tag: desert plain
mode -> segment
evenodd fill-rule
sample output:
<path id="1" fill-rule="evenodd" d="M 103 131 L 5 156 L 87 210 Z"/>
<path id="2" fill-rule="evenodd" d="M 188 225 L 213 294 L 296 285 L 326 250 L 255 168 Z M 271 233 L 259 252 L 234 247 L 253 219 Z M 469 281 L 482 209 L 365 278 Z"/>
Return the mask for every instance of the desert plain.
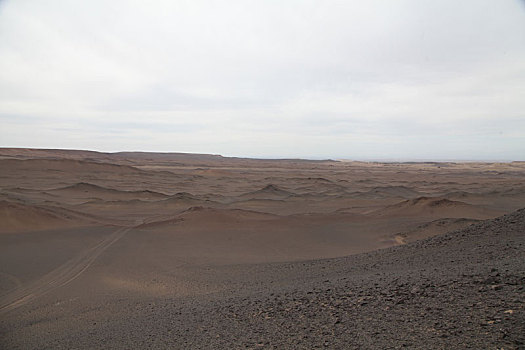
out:
<path id="1" fill-rule="evenodd" d="M 525 211 L 525 162 L 370 162 L 337 160 L 261 159 L 234 158 L 200 154 L 131 152 L 106 153 L 83 151 L 2 148 L 0 152 L 0 348 L 11 349 L 78 348 L 271 349 L 375 349 L 398 348 L 433 349 L 456 348 L 519 349 L 525 347 Z"/>

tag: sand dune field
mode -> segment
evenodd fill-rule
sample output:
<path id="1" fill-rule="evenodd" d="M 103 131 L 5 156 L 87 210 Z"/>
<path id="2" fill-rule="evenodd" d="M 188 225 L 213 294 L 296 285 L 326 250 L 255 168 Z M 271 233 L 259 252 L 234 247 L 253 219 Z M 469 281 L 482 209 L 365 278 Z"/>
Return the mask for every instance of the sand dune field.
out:
<path id="1" fill-rule="evenodd" d="M 415 254 L 418 242 L 430 242 L 448 232 L 475 229 L 481 232 L 491 220 L 525 207 L 525 162 L 496 163 L 449 163 L 425 162 L 390 163 L 345 161 L 259 160 L 194 154 L 125 152 L 121 153 L 0 148 L 0 303 L 2 348 L 98 348 L 104 343 L 123 348 L 312 348 L 328 343 L 328 348 L 347 348 L 335 336 L 342 331 L 335 317 L 324 335 L 312 320 L 303 333 L 293 327 L 299 320 L 287 319 L 296 333 L 277 334 L 276 325 L 261 326 L 261 334 L 271 329 L 274 337 L 255 339 L 253 320 L 266 315 L 268 320 L 281 319 L 288 311 L 296 317 L 307 317 L 307 310 L 297 310 L 300 301 L 320 292 L 324 279 L 335 285 L 319 298 L 320 304 L 332 292 L 342 293 L 341 279 L 358 281 L 368 268 L 383 274 L 375 266 L 381 262 L 366 256 L 387 251 L 394 270 L 400 264 L 394 254 Z M 370 330 L 353 326 L 345 330 L 356 332 L 354 342 L 345 343 L 350 347 L 384 348 L 385 342 L 372 343 Z M 485 341 L 517 348 L 524 345 L 518 336 L 510 335 L 501 341 L 490 330 Z M 519 227 L 506 256 L 523 257 L 523 232 Z M 450 340 L 467 336 L 437 329 L 435 334 L 446 334 L 426 348 L 441 348 Z M 519 277 L 525 267 L 512 260 L 505 274 Z M 354 296 L 363 306 L 378 303 L 375 294 Z M 521 315 L 513 324 L 523 326 L 523 303 L 504 316 Z M 240 335 L 239 330 L 250 327 L 253 340 Z M 418 342 L 390 339 L 396 347 L 407 341 L 416 349 Z M 277 312 L 279 300 L 290 304 L 287 311 Z M 508 226 L 521 222 L 523 215 L 508 221 Z M 360 274 L 350 273 L 354 259 Z M 415 266 L 423 275 L 429 273 L 427 267 Z M 216 318 L 199 321 L 207 313 Z M 421 246 L 431 252 L 431 243 Z M 125 320 L 126 328 L 119 326 L 119 320 Z M 189 317 L 186 326 L 180 316 Z M 362 286 L 372 288 L 368 279 Z M 312 338 L 300 338 L 310 333 Z"/>

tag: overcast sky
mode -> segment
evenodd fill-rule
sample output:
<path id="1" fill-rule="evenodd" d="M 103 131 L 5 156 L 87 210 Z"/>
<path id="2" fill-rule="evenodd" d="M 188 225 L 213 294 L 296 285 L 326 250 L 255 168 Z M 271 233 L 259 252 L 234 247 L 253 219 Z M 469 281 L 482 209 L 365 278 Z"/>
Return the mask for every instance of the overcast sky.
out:
<path id="1" fill-rule="evenodd" d="M 135 150 L 213 153 L 233 156 L 373 159 L 478 159 L 525 160 L 525 2 L 519 0 L 397 1 L 292 1 L 218 1 L 40 0 L 0 0 L 0 146 L 87 149 L 105 151 Z"/>

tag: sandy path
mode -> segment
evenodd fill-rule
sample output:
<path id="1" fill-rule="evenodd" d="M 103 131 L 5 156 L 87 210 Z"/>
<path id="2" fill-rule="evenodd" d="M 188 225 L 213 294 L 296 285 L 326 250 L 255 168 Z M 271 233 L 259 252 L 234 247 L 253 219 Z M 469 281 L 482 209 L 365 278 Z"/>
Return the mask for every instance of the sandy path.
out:
<path id="1" fill-rule="evenodd" d="M 111 234 L 96 245 L 86 250 L 76 257 L 72 259 L 45 275 L 40 279 L 25 286 L 20 287 L 4 296 L 0 301 L 0 313 L 5 313 L 26 304 L 31 301 L 46 294 L 51 291 L 67 284 L 72 281 L 85 271 L 96 259 L 100 254 L 125 235 L 131 228 L 130 227 L 120 228 Z"/>

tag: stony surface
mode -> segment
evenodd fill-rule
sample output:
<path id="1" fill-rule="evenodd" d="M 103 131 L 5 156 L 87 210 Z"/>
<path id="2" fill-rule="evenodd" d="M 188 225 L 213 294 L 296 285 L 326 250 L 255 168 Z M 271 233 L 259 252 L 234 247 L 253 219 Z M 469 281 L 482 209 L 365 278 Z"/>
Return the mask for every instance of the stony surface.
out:
<path id="1" fill-rule="evenodd" d="M 174 299 L 162 297 L 139 301 L 116 297 L 104 305 L 89 305 L 70 317 L 71 327 L 64 332 L 60 326 L 39 329 L 39 335 L 7 332 L 6 324 L 2 324 L 3 348 L 141 348 L 212 349 L 396 349 L 401 348 L 424 349 L 525 349 L 525 209 L 512 214 L 475 224 L 467 228 L 406 245 L 343 258 L 294 263 L 223 267 L 231 273 L 231 288 L 215 294 Z M 114 315 L 93 322 L 89 315 L 101 310 Z"/>
<path id="2" fill-rule="evenodd" d="M 186 320 L 186 327 L 174 327 L 178 346 L 240 348 L 370 348 L 472 348 L 525 349 L 525 209 L 513 214 L 472 226 L 466 229 L 405 246 L 337 260 L 318 262 L 305 266 L 301 274 L 307 274 L 310 268 L 317 274 L 326 274 L 326 280 L 314 279 L 311 283 L 295 288 L 288 286 L 241 297 L 179 310 L 186 316 L 174 320 Z"/>

